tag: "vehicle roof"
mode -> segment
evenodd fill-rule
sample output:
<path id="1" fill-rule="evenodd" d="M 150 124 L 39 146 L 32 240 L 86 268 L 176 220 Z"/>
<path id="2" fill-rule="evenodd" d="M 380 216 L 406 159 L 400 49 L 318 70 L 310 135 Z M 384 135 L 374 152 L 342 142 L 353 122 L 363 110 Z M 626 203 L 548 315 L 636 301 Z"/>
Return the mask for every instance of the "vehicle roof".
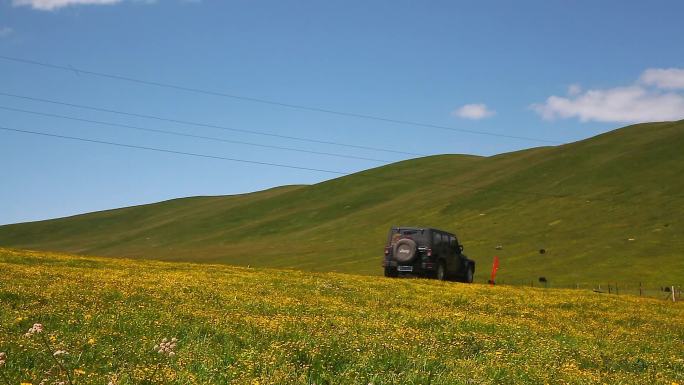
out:
<path id="1" fill-rule="evenodd" d="M 394 226 L 390 229 L 395 230 L 418 230 L 422 231 L 423 230 L 436 231 L 444 233 L 455 236 L 455 234 L 447 231 L 436 228 L 430 227 L 425 227 L 405 226 Z"/>

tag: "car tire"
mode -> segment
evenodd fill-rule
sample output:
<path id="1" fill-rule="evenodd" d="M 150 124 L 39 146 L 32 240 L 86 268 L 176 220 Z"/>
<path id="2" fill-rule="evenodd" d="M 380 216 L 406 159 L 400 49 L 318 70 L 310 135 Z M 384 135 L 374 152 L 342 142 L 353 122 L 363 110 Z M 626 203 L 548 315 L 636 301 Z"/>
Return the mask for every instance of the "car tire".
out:
<path id="1" fill-rule="evenodd" d="M 444 281 L 448 280 L 448 275 L 445 263 L 441 260 L 438 265 L 437 270 L 435 274 L 435 278 L 438 280 Z"/>
<path id="2" fill-rule="evenodd" d="M 398 262 L 403 264 L 411 262 L 417 254 L 417 246 L 416 242 L 411 239 L 407 238 L 403 238 L 396 242 L 393 248 L 393 258 Z"/>
<path id="3" fill-rule="evenodd" d="M 469 263 L 467 266 L 466 272 L 465 273 L 463 282 L 468 283 L 472 283 L 474 279 L 474 267 L 473 265 Z"/>
<path id="4" fill-rule="evenodd" d="M 384 276 L 386 277 L 393 278 L 398 276 L 398 272 L 396 268 L 390 267 L 385 267 L 384 270 Z"/>

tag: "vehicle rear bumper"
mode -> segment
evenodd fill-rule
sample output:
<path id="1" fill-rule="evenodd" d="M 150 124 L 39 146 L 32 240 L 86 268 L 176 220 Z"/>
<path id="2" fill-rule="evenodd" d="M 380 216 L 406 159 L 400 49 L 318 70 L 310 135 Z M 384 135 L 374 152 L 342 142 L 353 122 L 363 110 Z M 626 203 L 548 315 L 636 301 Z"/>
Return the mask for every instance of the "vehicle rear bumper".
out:
<path id="1" fill-rule="evenodd" d="M 399 270 L 401 266 L 402 267 L 411 267 L 411 273 L 417 274 L 431 272 L 435 271 L 437 267 L 437 263 L 430 261 L 417 261 L 413 263 L 405 264 L 401 264 L 396 261 L 392 260 L 383 260 L 382 267 L 393 267 Z"/>

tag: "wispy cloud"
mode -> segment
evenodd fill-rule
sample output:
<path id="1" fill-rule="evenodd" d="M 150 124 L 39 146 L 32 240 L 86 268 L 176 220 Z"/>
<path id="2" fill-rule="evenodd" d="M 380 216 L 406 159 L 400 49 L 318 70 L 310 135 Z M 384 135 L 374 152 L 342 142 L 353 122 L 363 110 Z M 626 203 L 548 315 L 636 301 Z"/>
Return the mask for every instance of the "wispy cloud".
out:
<path id="1" fill-rule="evenodd" d="M 457 117 L 474 120 L 478 120 L 486 118 L 495 115 L 495 111 L 490 109 L 484 104 L 467 104 L 458 108 L 452 112 L 452 115 Z"/>
<path id="2" fill-rule="evenodd" d="M 12 6 L 27 6 L 32 8 L 32 9 L 44 11 L 51 11 L 70 6 L 83 5 L 109 5 L 121 3 L 127 0 L 12 0 Z M 130 0 L 130 2 L 144 4 L 157 4 L 159 0 Z M 177 0 L 182 3 L 199 3 L 203 0 Z"/>
<path id="3" fill-rule="evenodd" d="M 674 90 L 684 88 L 684 69 L 649 69 L 644 71 L 636 83 L 626 86 L 602 89 L 591 89 L 584 91 L 576 85 L 570 87 L 566 96 L 550 96 L 545 102 L 531 105 L 532 109 L 545 119 L 549 120 L 558 119 L 576 118 L 584 122 L 590 121 L 628 123 L 675 120 L 684 119 L 684 95 Z"/>
<path id="4" fill-rule="evenodd" d="M 574 96 L 580 94 L 582 90 L 582 88 L 580 85 L 576 84 L 573 84 L 568 87 L 568 94 L 572 96 Z"/>
<path id="5" fill-rule="evenodd" d="M 667 69 L 647 69 L 641 76 L 640 81 L 644 84 L 658 87 L 664 89 L 684 89 L 684 69 L 674 68 Z"/>
<path id="6" fill-rule="evenodd" d="M 0 27 L 0 38 L 8 37 L 9 36 L 14 32 L 13 28 L 5 26 L 4 27 Z"/>
<path id="7" fill-rule="evenodd" d="M 12 0 L 12 4 L 15 6 L 29 6 L 32 8 L 37 10 L 50 11 L 69 6 L 78 5 L 106 5 L 115 4 L 120 2 L 123 0 Z"/>

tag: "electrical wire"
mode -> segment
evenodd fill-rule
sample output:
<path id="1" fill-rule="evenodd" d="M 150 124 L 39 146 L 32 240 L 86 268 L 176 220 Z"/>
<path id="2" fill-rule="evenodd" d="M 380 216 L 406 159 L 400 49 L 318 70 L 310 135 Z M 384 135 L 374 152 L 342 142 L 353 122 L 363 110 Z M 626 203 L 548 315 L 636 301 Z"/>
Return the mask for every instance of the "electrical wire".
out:
<path id="1" fill-rule="evenodd" d="M 16 129 L 8 127 L 0 126 L 0 130 L 28 134 L 57 138 L 65 139 L 83 142 L 101 144 L 136 149 L 179 155 L 221 160 L 244 163 L 277 167 L 318 172 L 341 175 L 348 175 L 348 173 L 337 171 L 289 165 L 258 161 L 218 156 L 203 154 L 186 152 L 159 148 L 98 140 L 64 135 L 27 130 Z"/>
<path id="2" fill-rule="evenodd" d="M 534 191 L 515 190 L 492 187 L 478 187 L 443 183 L 425 180 L 421 178 L 395 177 L 385 177 L 378 175 L 369 175 L 366 170 L 357 173 L 303 166 L 289 165 L 284 164 L 227 157 L 181 151 L 123 143 L 114 142 L 71 136 L 29 130 L 17 129 L 0 125 L 0 131 L 12 132 L 77 141 L 81 142 L 105 145 L 179 155 L 258 165 L 316 172 L 345 176 L 353 175 L 366 178 L 396 182 L 397 181 L 409 183 L 423 183 L 428 182 L 430 186 L 442 186 L 464 190 L 488 192 L 492 191 L 536 197 L 536 198 L 571 199 L 586 204 L 596 201 L 611 203 L 616 201 L 601 197 L 585 197 L 566 194 L 552 194 Z M 633 201 L 622 199 L 625 203 L 643 204 L 643 201 Z"/>
<path id="3" fill-rule="evenodd" d="M 314 139 L 276 134 L 270 132 L 241 129 L 213 124 L 175 119 L 153 115 L 136 113 L 99 107 L 91 106 L 48 99 L 8 93 L 0 91 L 0 95 L 19 99 L 28 100 L 94 111 L 110 113 L 125 116 L 168 122 L 183 125 L 201 127 L 252 134 L 283 139 L 345 147 L 350 148 L 383 152 L 414 156 L 427 156 L 428 154 L 417 153 L 397 150 L 343 143 L 339 142 L 318 140 Z"/>
<path id="4" fill-rule="evenodd" d="M 38 111 L 21 109 L 10 107 L 0 105 L 0 109 L 17 112 L 42 116 L 83 122 L 101 125 L 105 125 L 115 127 L 119 127 L 137 130 L 164 134 L 185 137 L 228 143 L 251 146 L 281 150 L 321 155 L 344 158 L 370 161 L 388 164 L 393 161 L 364 157 L 326 152 L 270 145 L 248 142 L 232 140 L 215 137 L 191 134 L 175 131 L 149 128 L 124 124 L 87 119 L 69 116 L 42 112 Z"/>
<path id="5" fill-rule="evenodd" d="M 29 130 L 17 129 L 0 125 L 0 130 L 19 133 L 64 139 L 76 141 L 136 149 L 173 154 L 243 163 L 318 172 L 338 175 L 343 176 L 355 175 L 361 177 L 394 181 L 402 181 L 410 183 L 425 182 L 425 180 L 418 178 L 410 178 L 384 177 L 377 175 L 368 175 L 364 171 L 355 173 L 301 166 L 288 165 L 276 163 L 250 160 L 188 152 L 145 146 L 123 143 L 99 140 Z M 430 181 L 430 185 L 435 185 L 477 191 L 494 191 L 533 196 L 538 198 L 542 197 L 551 198 L 568 198 L 568 195 L 550 194 L 531 191 L 523 191 L 485 187 L 476 187 L 435 182 Z"/>
<path id="6" fill-rule="evenodd" d="M 221 97 L 294 109 L 305 111 L 323 113 L 355 118 L 379 121 L 396 124 L 445 130 L 463 133 L 529 141 L 550 144 L 559 144 L 560 142 L 546 139 L 504 134 L 478 130 L 466 129 L 447 126 L 379 116 L 316 107 L 299 104 L 287 103 L 229 93 L 208 90 L 204 89 L 154 81 L 107 73 L 88 70 L 67 66 L 8 56 L 0 54 L 0 59 L 17 63 L 27 64 L 60 70 L 100 77 L 110 79 L 135 83 L 143 85 Z"/>

